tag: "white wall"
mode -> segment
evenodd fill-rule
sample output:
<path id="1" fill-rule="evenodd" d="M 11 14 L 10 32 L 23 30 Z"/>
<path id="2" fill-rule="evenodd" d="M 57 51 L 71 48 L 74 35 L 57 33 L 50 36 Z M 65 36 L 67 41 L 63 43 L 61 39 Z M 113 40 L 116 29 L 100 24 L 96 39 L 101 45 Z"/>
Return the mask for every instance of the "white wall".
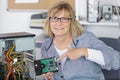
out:
<path id="1" fill-rule="evenodd" d="M 40 12 L 28 11 L 7 11 L 7 0 L 0 0 L 0 33 L 14 32 L 18 32 L 23 31 L 34 33 L 37 35 L 42 34 L 42 30 L 38 29 L 31 29 L 29 26 L 30 18 L 32 14 L 35 14 Z M 108 26 L 89 26 L 87 29 L 92 32 L 96 34 L 98 36 L 108 37 L 112 37 L 117 38 L 119 35 L 120 37 L 120 27 Z M 81 15 L 79 16 L 86 17 L 87 13 L 86 12 L 86 6 L 87 6 L 86 4 L 87 0 L 76 0 L 76 13 L 77 15 L 75 16 Z M 107 0 L 106 1 L 106 2 L 103 0 L 99 0 L 102 1 L 104 2 L 102 3 L 109 3 L 109 1 L 111 1 L 113 4 L 112 0 Z"/>
<path id="2" fill-rule="evenodd" d="M 28 11 L 7 11 L 7 0 L 0 0 L 0 33 L 16 32 L 20 32 L 24 31 L 33 33 L 37 35 L 41 33 L 42 31 L 39 29 L 32 29 L 29 27 L 30 19 L 31 15 L 34 14 L 38 13 L 40 12 Z"/>

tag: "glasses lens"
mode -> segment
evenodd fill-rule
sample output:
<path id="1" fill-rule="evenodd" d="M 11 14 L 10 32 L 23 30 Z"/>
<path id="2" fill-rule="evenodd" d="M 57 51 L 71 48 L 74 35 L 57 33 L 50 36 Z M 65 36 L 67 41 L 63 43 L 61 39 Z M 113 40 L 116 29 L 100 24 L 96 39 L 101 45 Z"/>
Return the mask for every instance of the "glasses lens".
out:
<path id="1" fill-rule="evenodd" d="M 51 21 L 55 22 L 59 19 L 57 17 L 51 17 L 49 18 L 50 20 Z"/>
<path id="2" fill-rule="evenodd" d="M 62 17 L 61 20 L 61 22 L 68 22 L 69 20 L 69 18 Z"/>

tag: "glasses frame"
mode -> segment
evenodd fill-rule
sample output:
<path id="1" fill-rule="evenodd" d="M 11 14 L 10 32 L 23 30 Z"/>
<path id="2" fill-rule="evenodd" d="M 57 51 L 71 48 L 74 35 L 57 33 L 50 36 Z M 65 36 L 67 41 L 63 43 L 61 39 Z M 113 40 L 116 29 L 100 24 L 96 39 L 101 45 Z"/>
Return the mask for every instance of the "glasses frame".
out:
<path id="1" fill-rule="evenodd" d="M 58 22 L 60 19 L 60 22 L 66 23 L 71 20 L 72 20 L 72 18 L 60 17 L 62 18 L 54 17 L 49 17 L 49 21 L 54 22 Z"/>

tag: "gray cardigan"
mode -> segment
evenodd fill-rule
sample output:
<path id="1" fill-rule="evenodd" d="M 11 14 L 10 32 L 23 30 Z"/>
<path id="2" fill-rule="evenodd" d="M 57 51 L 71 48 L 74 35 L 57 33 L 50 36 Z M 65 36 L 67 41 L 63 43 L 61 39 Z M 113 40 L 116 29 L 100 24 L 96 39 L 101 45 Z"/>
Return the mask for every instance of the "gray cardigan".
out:
<path id="1" fill-rule="evenodd" d="M 59 71 L 54 73 L 53 76 L 53 80 L 104 80 L 104 76 L 101 70 L 102 68 L 110 70 L 113 69 L 118 69 L 120 66 L 120 53 L 117 51 L 116 51 L 112 48 L 108 46 L 96 37 L 93 33 L 85 31 L 80 36 L 73 38 L 73 40 L 70 47 L 73 48 L 78 48 L 82 47 L 87 48 L 98 50 L 99 50 L 103 53 L 104 61 L 105 59 L 105 64 L 104 66 L 88 60 L 83 57 L 81 57 L 78 59 L 74 61 L 72 61 L 67 58 L 67 59 L 63 67 L 63 71 L 62 73 L 61 66 L 60 62 L 58 62 Z M 41 52 L 42 58 L 55 57 L 59 57 L 59 56 L 56 50 L 53 45 L 53 39 L 51 38 L 49 38 L 45 41 L 44 42 L 41 47 Z"/>

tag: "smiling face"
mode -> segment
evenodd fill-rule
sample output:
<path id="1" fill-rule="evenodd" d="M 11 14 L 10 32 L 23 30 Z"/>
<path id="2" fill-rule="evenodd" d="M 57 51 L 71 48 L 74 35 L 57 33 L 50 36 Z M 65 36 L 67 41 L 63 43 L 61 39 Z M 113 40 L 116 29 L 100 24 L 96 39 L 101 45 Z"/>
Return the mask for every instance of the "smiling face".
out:
<path id="1" fill-rule="evenodd" d="M 63 22 L 61 21 L 63 20 L 59 18 L 64 18 L 62 19 L 67 18 L 66 19 L 71 17 L 69 16 L 68 12 L 63 9 L 58 12 L 53 16 L 50 17 L 54 17 L 58 18 L 58 21 L 51 21 L 50 19 L 50 28 L 54 35 L 55 36 L 65 36 L 70 34 L 70 26 L 71 20 L 66 21 L 68 22 Z"/>

